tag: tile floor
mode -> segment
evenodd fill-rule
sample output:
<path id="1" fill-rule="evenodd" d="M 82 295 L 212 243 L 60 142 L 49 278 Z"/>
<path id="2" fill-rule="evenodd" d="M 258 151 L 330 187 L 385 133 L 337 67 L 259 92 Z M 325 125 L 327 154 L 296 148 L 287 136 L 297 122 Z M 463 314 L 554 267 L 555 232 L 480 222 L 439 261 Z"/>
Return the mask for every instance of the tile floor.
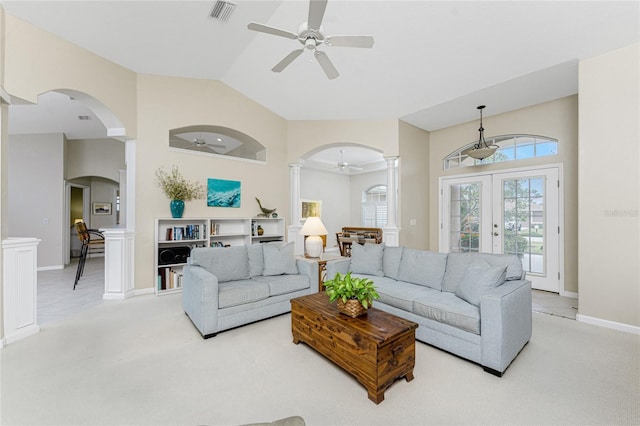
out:
<path id="1" fill-rule="evenodd" d="M 74 291 L 73 286 L 77 267 L 78 259 L 72 259 L 71 264 L 60 270 L 38 271 L 37 310 L 38 325 L 50 323 L 103 303 L 104 285 L 104 257 L 87 258 L 82 278 L 79 281 Z"/>
<path id="2" fill-rule="evenodd" d="M 71 264 L 62 270 L 38 271 L 38 324 L 41 325 L 53 322 L 103 303 L 104 283 L 104 257 L 88 258 L 83 275 L 74 291 L 73 286 L 77 265 L 77 259 L 73 259 Z M 564 297 L 557 294 L 533 289 L 532 296 L 532 311 L 576 320 L 578 300 L 574 298 Z"/>
<path id="3" fill-rule="evenodd" d="M 575 320 L 578 309 L 578 299 L 569 297 L 561 296 L 555 293 L 537 290 L 532 290 L 532 308 L 533 312 L 547 314 Z"/>

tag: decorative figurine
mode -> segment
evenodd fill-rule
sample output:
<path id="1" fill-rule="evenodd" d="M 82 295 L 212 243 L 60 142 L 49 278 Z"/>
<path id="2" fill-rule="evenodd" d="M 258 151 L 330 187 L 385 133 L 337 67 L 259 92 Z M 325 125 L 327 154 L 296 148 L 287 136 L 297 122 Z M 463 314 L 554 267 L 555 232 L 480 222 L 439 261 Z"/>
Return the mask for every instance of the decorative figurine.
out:
<path id="1" fill-rule="evenodd" d="M 255 198 L 256 200 L 262 212 L 263 213 L 256 215 L 259 217 L 269 217 L 274 213 L 276 209 L 269 209 L 262 207 L 260 200 L 256 197 Z"/>

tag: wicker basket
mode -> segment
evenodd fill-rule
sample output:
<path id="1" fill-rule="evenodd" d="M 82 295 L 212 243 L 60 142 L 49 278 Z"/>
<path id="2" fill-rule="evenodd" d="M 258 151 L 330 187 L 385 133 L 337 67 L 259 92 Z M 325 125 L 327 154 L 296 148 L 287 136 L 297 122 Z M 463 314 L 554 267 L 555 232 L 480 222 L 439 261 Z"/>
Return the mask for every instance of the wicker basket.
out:
<path id="1" fill-rule="evenodd" d="M 343 302 L 341 298 L 337 298 L 337 307 L 340 312 L 353 318 L 363 315 L 367 313 L 367 309 L 356 299 L 348 299 L 346 303 Z"/>

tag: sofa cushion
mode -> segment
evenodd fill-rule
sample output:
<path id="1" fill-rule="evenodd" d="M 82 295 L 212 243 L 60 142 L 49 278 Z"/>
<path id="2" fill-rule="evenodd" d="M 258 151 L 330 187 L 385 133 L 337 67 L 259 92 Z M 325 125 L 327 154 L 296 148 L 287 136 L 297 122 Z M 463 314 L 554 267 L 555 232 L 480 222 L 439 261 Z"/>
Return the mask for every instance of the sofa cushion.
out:
<path id="1" fill-rule="evenodd" d="M 247 280 L 230 281 L 219 284 L 218 293 L 218 308 L 224 308 L 240 305 L 268 298 L 270 293 L 269 290 L 269 286 L 265 283 L 247 279 Z"/>
<path id="2" fill-rule="evenodd" d="M 256 243 L 258 244 L 251 244 L 247 246 L 249 266 L 249 276 L 251 277 L 262 276 L 264 267 L 263 246 L 265 244 Z"/>
<path id="3" fill-rule="evenodd" d="M 398 271 L 398 280 L 426 286 L 440 291 L 442 288 L 442 281 L 444 276 L 447 260 L 447 254 L 407 248 L 404 248 Z"/>
<path id="4" fill-rule="evenodd" d="M 506 280 L 518 280 L 523 278 L 523 270 L 521 260 L 515 255 L 510 255 L 483 253 L 450 253 L 448 256 L 446 271 L 443 281 L 443 291 L 454 292 L 462 280 L 470 264 L 477 258 L 481 258 L 488 262 L 491 266 L 507 266 L 506 276 Z"/>
<path id="5" fill-rule="evenodd" d="M 364 245 L 356 244 L 352 244 L 351 253 L 351 259 L 350 270 L 355 274 L 365 274 L 379 276 L 384 276 L 382 259 L 383 261 L 384 244 L 377 244 L 365 243 Z"/>
<path id="6" fill-rule="evenodd" d="M 455 291 L 456 296 L 476 306 L 479 306 L 481 297 L 487 291 L 504 283 L 506 275 L 507 266 L 492 266 L 485 260 L 481 258 L 477 258 L 469 266 L 462 281 Z"/>
<path id="7" fill-rule="evenodd" d="M 413 302 L 416 298 L 428 296 L 433 293 L 439 293 L 438 291 L 425 286 L 404 282 L 400 282 L 387 277 L 375 277 L 374 282 L 377 291 L 380 296 L 379 301 L 386 304 L 409 312 L 413 312 Z"/>
<path id="8" fill-rule="evenodd" d="M 383 254 L 383 268 L 384 276 L 392 278 L 397 279 L 403 250 L 403 246 L 385 246 Z"/>
<path id="9" fill-rule="evenodd" d="M 191 260 L 192 264 L 202 266 L 208 271 L 216 276 L 219 282 L 224 282 L 245 279 L 249 278 L 249 264 L 246 246 L 235 246 L 223 248 L 221 247 L 215 248 L 196 248 L 191 251 Z"/>
<path id="10" fill-rule="evenodd" d="M 475 334 L 480 336 L 480 311 L 478 307 L 467 302 L 457 297 L 453 293 L 443 292 L 438 292 L 424 297 L 420 297 L 413 301 L 413 313 L 417 315 L 449 325 Z"/>
<path id="11" fill-rule="evenodd" d="M 261 276 L 253 278 L 255 280 L 267 284 L 269 288 L 269 292 L 270 296 L 274 296 L 293 292 L 309 288 L 310 284 L 309 279 L 306 275 L 280 275 L 276 276 Z"/>
<path id="12" fill-rule="evenodd" d="M 269 276 L 287 274 L 298 274 L 298 271 L 295 258 L 295 247 L 294 242 L 284 244 L 282 243 L 274 243 L 264 244 L 263 250 L 264 262 L 263 276 Z"/>

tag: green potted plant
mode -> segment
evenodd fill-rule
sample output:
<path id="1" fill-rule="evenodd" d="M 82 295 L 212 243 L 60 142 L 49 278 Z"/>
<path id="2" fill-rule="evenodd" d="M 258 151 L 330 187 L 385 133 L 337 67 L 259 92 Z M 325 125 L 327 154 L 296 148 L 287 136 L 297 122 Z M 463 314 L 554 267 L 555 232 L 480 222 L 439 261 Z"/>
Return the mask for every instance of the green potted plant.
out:
<path id="1" fill-rule="evenodd" d="M 198 182 L 189 182 L 179 172 L 178 167 L 174 165 L 170 172 L 165 171 L 162 167 L 156 170 L 155 175 L 157 185 L 161 188 L 167 197 L 171 200 L 170 205 L 171 213 L 173 218 L 181 218 L 184 211 L 184 202 L 192 200 L 201 199 L 204 197 L 204 187 Z"/>
<path id="2" fill-rule="evenodd" d="M 369 307 L 371 307 L 374 299 L 379 299 L 379 295 L 372 280 L 367 278 L 355 278 L 351 277 L 351 271 L 344 275 L 338 272 L 333 279 L 324 282 L 325 292 L 329 297 L 330 303 L 337 301 L 337 307 L 341 312 L 354 318 L 365 313 Z"/>

